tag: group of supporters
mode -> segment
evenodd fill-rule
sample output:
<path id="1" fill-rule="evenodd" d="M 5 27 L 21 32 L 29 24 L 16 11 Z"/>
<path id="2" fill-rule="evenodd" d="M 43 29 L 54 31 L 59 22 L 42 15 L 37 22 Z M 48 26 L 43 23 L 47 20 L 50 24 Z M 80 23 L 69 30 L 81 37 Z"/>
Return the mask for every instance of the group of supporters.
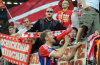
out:
<path id="1" fill-rule="evenodd" d="M 82 13 L 81 16 L 79 24 L 79 29 L 76 28 L 78 27 L 72 27 L 75 32 L 76 33 L 71 33 L 69 38 L 69 36 L 66 35 L 65 38 L 65 42 L 64 40 L 58 41 L 56 39 L 52 33 L 50 32 L 53 31 L 62 30 L 66 30 L 67 28 L 73 24 L 71 20 L 71 15 L 74 13 L 70 10 L 68 10 L 69 5 L 70 7 L 70 2 L 68 0 L 64 0 L 62 3 L 62 11 L 59 11 L 56 17 L 57 20 L 52 19 L 54 10 L 50 7 L 46 9 L 46 17 L 44 18 L 39 19 L 33 26 L 31 26 L 30 21 L 28 18 L 24 18 L 23 21 L 23 25 L 22 29 L 18 30 L 17 31 L 17 27 L 16 23 L 14 26 L 9 26 L 9 32 L 11 36 L 20 37 L 20 33 L 29 32 L 42 32 L 40 36 L 40 38 L 35 39 L 37 38 L 30 39 L 34 42 L 32 42 L 32 46 L 31 53 L 37 52 L 37 51 L 39 52 L 39 56 L 40 64 L 43 65 L 44 65 L 44 62 L 46 62 L 46 64 L 45 65 L 50 65 L 49 60 L 53 57 L 54 62 L 51 63 L 55 65 L 56 65 L 56 58 L 59 58 L 66 61 L 70 61 L 71 59 L 74 55 L 77 50 L 77 48 L 79 48 L 80 47 L 82 43 L 78 41 L 80 41 L 80 40 L 83 36 L 87 37 L 92 34 L 95 34 L 96 36 L 100 35 L 100 30 L 99 13 L 99 0 L 81 0 L 81 1 L 83 5 Z M 66 48 L 69 44 L 69 39 L 71 38 L 72 41 L 75 41 L 75 47 L 72 51 L 70 55 L 66 56 L 62 54 L 64 53 Z M 57 45 L 62 45 L 62 48 L 58 51 L 57 51 L 53 48 L 51 47 L 54 46 L 59 46 Z M 4 64 L 7 65 L 15 65 L 7 61 L 5 61 Z M 45 57 L 48 61 L 47 62 L 42 59 Z M 0 60 L 2 57 L 1 55 L 1 57 Z M 49 50 L 51 51 L 48 51 Z"/>

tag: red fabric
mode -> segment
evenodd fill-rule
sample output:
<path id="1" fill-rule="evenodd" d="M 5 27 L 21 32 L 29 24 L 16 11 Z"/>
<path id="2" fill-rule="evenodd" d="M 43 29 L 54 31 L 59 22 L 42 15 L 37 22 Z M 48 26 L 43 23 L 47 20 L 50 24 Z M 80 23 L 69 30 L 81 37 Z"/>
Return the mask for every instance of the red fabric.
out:
<path id="1" fill-rule="evenodd" d="M 18 37 L 13 37 L 8 35 L 2 34 L 0 32 L 1 41 L 2 53 L 3 59 L 11 63 L 19 65 L 28 65 L 30 54 L 32 46 L 31 42 L 30 44 L 28 40 L 26 42 L 25 39 L 20 39 L 20 41 Z M 22 42 L 22 40 L 23 40 L 23 41 Z"/>
<path id="2" fill-rule="evenodd" d="M 2 0 L 0 0 L 0 9 L 5 8 L 7 7 L 4 5 Z"/>
<path id="3" fill-rule="evenodd" d="M 72 10 L 74 9 L 74 4 L 73 6 L 72 0 L 68 0 L 70 3 L 70 7 L 67 9 Z M 60 0 L 59 5 L 61 8 L 62 10 L 62 2 L 65 0 Z"/>
<path id="4" fill-rule="evenodd" d="M 49 52 L 48 50 L 51 49 L 46 45 L 42 45 L 40 48 L 40 56 L 44 57 L 48 57 L 49 55 L 53 50 Z"/>
<path id="5" fill-rule="evenodd" d="M 69 26 L 69 24 L 71 25 L 73 23 L 71 22 L 71 16 L 73 12 L 71 10 L 68 10 L 63 13 L 63 11 L 59 11 L 57 15 L 56 18 L 60 22 L 60 20 L 63 27 L 67 28 Z M 62 13 L 63 13 L 63 14 Z"/>

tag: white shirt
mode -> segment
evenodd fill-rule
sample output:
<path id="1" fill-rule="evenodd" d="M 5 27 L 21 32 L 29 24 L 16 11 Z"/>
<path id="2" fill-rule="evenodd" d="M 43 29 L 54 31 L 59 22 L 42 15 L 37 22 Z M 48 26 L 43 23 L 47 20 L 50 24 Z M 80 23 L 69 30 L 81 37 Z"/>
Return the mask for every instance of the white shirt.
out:
<path id="1" fill-rule="evenodd" d="M 17 32 L 17 33 L 21 34 L 19 33 L 24 33 L 28 30 L 25 28 L 22 29 Z"/>
<path id="2" fill-rule="evenodd" d="M 86 5 L 90 6 L 98 10 L 99 10 L 99 0 L 85 0 Z"/>

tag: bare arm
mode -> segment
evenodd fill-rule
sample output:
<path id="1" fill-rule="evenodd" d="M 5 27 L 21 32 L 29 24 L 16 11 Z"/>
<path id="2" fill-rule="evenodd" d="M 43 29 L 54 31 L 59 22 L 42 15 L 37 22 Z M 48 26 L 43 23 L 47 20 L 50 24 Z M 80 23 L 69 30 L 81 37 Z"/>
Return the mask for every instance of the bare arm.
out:
<path id="1" fill-rule="evenodd" d="M 69 40 L 70 39 L 66 34 L 65 38 L 65 42 L 62 48 L 56 52 L 55 50 L 50 56 L 52 57 L 59 58 L 63 55 L 65 51 L 67 46 L 68 46 Z"/>
<path id="2" fill-rule="evenodd" d="M 77 44 L 69 55 L 63 57 L 62 60 L 66 61 L 70 61 L 75 54 L 78 48 L 81 44 L 81 42 L 77 42 L 79 43 Z"/>
<path id="3" fill-rule="evenodd" d="M 88 6 L 85 2 L 85 0 L 81 0 L 82 3 L 85 10 L 90 10 L 90 6 Z"/>
<path id="4" fill-rule="evenodd" d="M 14 33 L 16 33 L 17 26 L 18 25 L 14 24 Z"/>
<path id="5" fill-rule="evenodd" d="M 19 36 L 20 34 L 19 33 L 15 33 L 10 36 L 20 37 Z"/>

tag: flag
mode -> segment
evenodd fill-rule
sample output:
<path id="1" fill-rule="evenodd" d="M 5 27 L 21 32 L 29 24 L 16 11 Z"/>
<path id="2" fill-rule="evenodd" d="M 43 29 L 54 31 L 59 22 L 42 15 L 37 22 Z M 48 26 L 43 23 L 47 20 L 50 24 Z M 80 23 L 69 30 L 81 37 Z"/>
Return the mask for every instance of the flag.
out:
<path id="1" fill-rule="evenodd" d="M 5 8 L 7 7 L 4 5 L 2 0 L 0 0 L 0 9 Z"/>
<path id="2" fill-rule="evenodd" d="M 14 21 L 18 24 L 22 25 L 22 22 L 24 18 L 29 18 L 30 22 L 32 23 L 30 24 L 34 24 L 37 20 L 41 18 L 45 18 L 46 17 L 45 12 L 46 12 L 46 8 L 51 7 L 54 9 L 54 13 L 53 18 L 56 19 L 56 14 L 57 16 L 58 11 L 62 10 L 61 9 L 58 4 L 60 1 L 58 0 L 30 0 L 22 4 L 12 8 L 8 9 L 10 14 L 11 14 L 12 17 L 12 19 L 8 13 L 9 24 L 10 23 Z"/>
<path id="3" fill-rule="evenodd" d="M 95 52 L 94 49 L 95 41 L 96 39 L 100 39 L 100 35 L 96 36 L 94 35 L 92 35 L 88 38 L 90 38 L 90 41 L 88 51 L 88 61 L 90 61 L 94 59 L 95 58 L 96 59 L 94 52 Z M 93 39 L 93 37 L 94 37 L 94 38 Z M 88 41 L 89 41 L 89 40 L 88 39 Z"/>

